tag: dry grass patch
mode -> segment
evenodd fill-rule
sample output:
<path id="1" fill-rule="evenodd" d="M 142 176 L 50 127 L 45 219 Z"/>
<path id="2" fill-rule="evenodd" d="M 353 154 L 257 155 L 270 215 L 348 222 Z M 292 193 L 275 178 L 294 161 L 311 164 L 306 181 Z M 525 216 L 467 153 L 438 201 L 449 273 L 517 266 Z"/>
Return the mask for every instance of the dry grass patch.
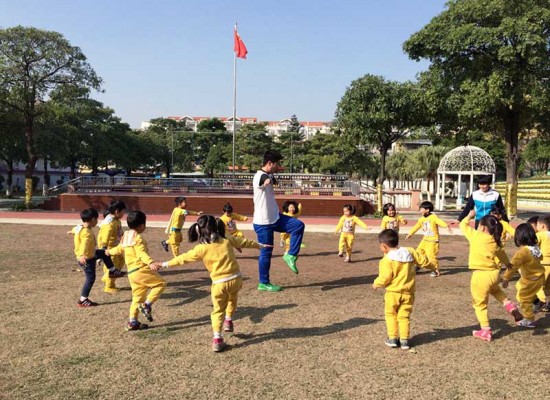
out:
<path id="1" fill-rule="evenodd" d="M 383 313 L 383 291 L 374 291 L 369 287 L 376 275 L 379 253 L 375 235 L 358 234 L 352 264 L 345 264 L 337 256 L 337 237 L 330 234 L 306 234 L 306 244 L 299 261 L 300 275 L 294 276 L 281 261 L 282 250 L 276 247 L 272 268 L 272 281 L 285 287 L 282 293 L 257 292 L 257 250 L 247 250 L 238 257 L 246 280 L 240 295 L 235 334 L 226 338 L 231 348 L 220 354 L 211 353 L 210 280 L 201 263 L 163 271 L 170 285 L 154 308 L 155 322 L 149 331 L 125 333 L 124 328 L 130 303 L 130 290 L 111 295 L 103 293 L 99 275 L 90 297 L 102 305 L 93 309 L 79 309 L 75 306 L 83 280 L 83 274 L 74 270 L 71 238 L 66 235 L 66 227 L 1 224 L 0 229 L 0 285 L 2 300 L 0 399 L 118 399 L 122 397 L 168 399 L 234 398 L 289 399 L 329 398 L 334 399 L 378 398 L 467 399 L 546 398 L 548 391 L 547 353 L 550 317 L 539 316 L 539 328 L 529 331 L 516 328 L 501 307 L 492 299 L 489 311 L 496 339 L 490 344 L 471 338 L 471 330 L 477 327 L 470 299 L 466 241 L 461 237 L 443 237 L 441 248 L 442 277 L 434 279 L 425 274 L 418 275 L 417 298 L 412 318 L 413 352 L 387 348 L 383 343 L 386 334 Z M 168 258 L 159 243 L 163 236 L 162 229 L 149 229 L 144 234 L 154 258 L 162 261 Z M 416 246 L 420 236 L 404 244 Z M 513 297 L 515 292 L 512 284 L 508 292 Z M 118 283 L 128 289 L 127 280 Z"/>

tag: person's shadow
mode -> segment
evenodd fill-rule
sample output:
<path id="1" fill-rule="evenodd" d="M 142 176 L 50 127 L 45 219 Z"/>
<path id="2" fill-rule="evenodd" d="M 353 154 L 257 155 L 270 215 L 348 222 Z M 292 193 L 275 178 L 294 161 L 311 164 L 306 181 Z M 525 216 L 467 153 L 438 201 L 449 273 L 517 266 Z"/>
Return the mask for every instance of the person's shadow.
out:
<path id="1" fill-rule="evenodd" d="M 353 286 L 364 285 L 372 284 L 377 275 L 369 275 L 367 276 L 362 276 L 348 277 L 339 279 L 332 281 L 320 282 L 303 285 L 297 285 L 285 286 L 285 289 L 292 289 L 310 287 L 321 287 L 321 290 L 324 291 L 349 287 Z"/>
<path id="2" fill-rule="evenodd" d="M 239 339 L 244 340 L 244 342 L 229 346 L 229 348 L 240 348 L 258 344 L 272 340 L 281 340 L 291 338 L 305 338 L 326 336 L 331 334 L 348 330 L 380 321 L 376 319 L 360 318 L 352 318 L 346 321 L 334 323 L 330 325 L 322 327 L 292 328 L 277 328 L 271 332 L 258 334 L 246 334 L 242 333 L 236 334 L 233 336 Z"/>

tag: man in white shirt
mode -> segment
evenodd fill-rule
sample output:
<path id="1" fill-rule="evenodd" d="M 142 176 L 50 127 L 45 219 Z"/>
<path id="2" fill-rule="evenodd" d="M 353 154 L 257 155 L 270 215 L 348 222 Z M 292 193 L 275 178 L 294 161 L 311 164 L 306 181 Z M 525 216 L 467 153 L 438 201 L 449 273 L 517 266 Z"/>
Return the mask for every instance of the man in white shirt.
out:
<path id="1" fill-rule="evenodd" d="M 253 179 L 254 197 L 254 208 L 253 227 L 257 235 L 257 242 L 272 245 L 261 249 L 259 260 L 259 280 L 258 291 L 279 291 L 283 289 L 279 286 L 271 283 L 269 277 L 274 239 L 274 232 L 285 232 L 291 234 L 290 249 L 282 258 L 294 273 L 298 274 L 296 263 L 297 257 L 299 253 L 305 226 L 303 222 L 299 220 L 280 213 L 275 197 L 273 185 L 277 183 L 273 174 L 279 171 L 279 164 L 283 157 L 278 151 L 267 150 L 264 154 L 262 168 L 255 175 Z"/>

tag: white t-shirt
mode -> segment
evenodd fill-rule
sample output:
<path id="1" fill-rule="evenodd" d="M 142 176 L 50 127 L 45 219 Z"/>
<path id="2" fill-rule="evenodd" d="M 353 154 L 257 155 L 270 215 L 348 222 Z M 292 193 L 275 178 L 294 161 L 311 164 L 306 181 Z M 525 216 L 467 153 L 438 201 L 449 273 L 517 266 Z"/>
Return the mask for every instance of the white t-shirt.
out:
<path id="1" fill-rule="evenodd" d="M 268 174 L 262 170 L 258 170 L 254 176 L 253 181 L 253 193 L 254 209 L 253 224 L 262 225 L 269 225 L 275 223 L 279 218 L 279 211 L 277 201 L 276 203 L 273 187 L 273 182 L 274 178 L 272 175 Z M 272 183 L 264 187 L 263 184 L 266 179 L 270 179 Z"/>

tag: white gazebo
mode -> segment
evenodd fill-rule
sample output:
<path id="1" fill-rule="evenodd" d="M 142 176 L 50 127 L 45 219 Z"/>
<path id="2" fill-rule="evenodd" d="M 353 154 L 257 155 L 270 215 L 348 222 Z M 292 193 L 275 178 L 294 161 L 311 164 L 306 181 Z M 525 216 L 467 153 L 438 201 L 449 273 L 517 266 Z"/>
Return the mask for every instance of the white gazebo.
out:
<path id="1" fill-rule="evenodd" d="M 445 184 L 447 176 L 457 177 L 457 200 L 456 205 L 460 209 L 466 193 L 461 192 L 461 188 L 463 181 L 463 176 L 469 177 L 469 190 L 468 195 L 471 195 L 474 190 L 474 176 L 479 175 L 492 175 L 494 183 L 496 169 L 495 168 L 495 163 L 487 152 L 480 148 L 468 145 L 458 147 L 448 152 L 441 160 L 437 172 L 436 209 L 441 211 L 445 209 Z"/>

